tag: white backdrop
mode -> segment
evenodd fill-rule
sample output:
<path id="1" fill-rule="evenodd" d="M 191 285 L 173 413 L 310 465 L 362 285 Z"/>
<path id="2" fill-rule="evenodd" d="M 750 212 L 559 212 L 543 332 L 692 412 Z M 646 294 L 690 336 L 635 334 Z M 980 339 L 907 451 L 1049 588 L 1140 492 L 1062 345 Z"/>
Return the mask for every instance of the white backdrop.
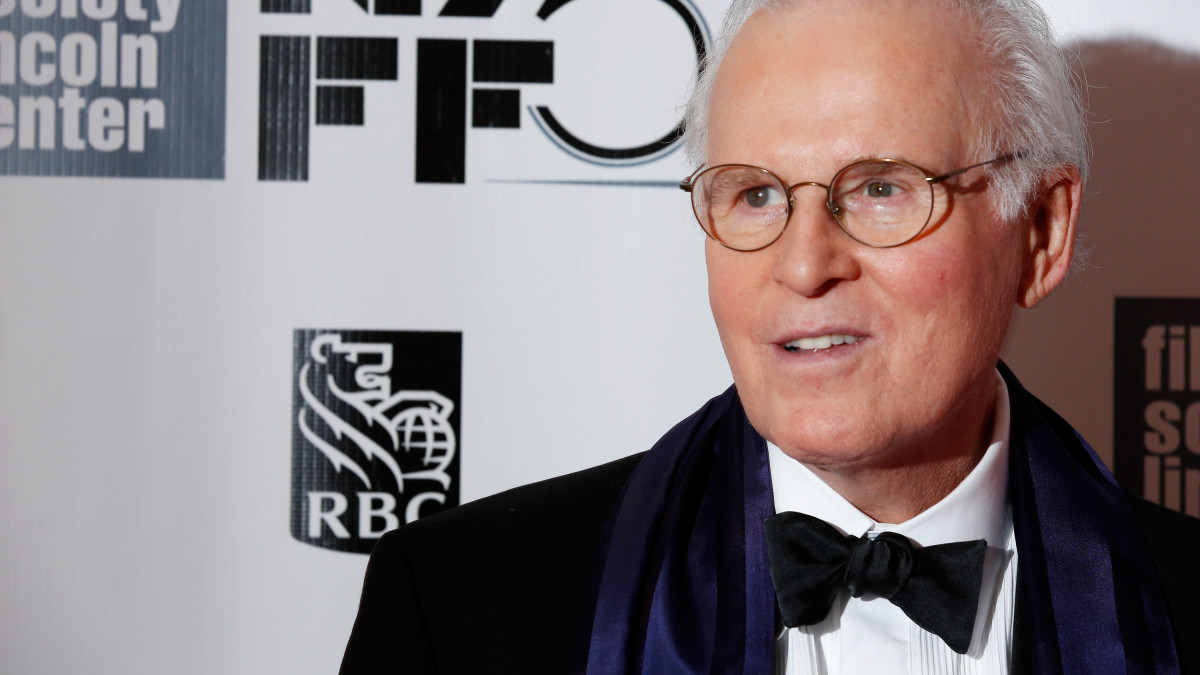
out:
<path id="1" fill-rule="evenodd" d="M 633 168 L 598 167 L 566 154 L 541 134 L 525 106 L 547 104 L 580 136 L 600 145 L 631 145 L 657 139 L 675 124 L 693 62 L 689 35 L 667 4 L 645 0 L 577 0 L 546 22 L 534 19 L 540 0 L 507 0 L 491 19 L 436 17 L 441 1 L 427 1 L 423 17 L 368 16 L 351 0 L 315 0 L 312 15 L 263 14 L 255 1 L 234 0 L 228 7 L 224 180 L 3 176 L 0 180 L 0 667 L 4 673 L 335 673 L 353 620 L 366 557 L 307 546 L 289 535 L 293 329 L 310 328 L 462 331 L 461 486 L 464 501 L 643 450 L 731 380 L 707 308 L 700 233 L 683 194 L 668 187 L 608 187 L 501 182 L 515 180 L 676 181 L 690 171 L 681 152 Z M 1199 295 L 1194 215 L 1185 210 L 1131 224 L 1153 241 L 1154 261 L 1125 260 L 1095 231 L 1097 269 L 1021 320 L 1011 353 L 1016 372 L 1109 454 L 1111 399 L 1111 299 L 1113 295 Z M 259 36 L 284 34 L 400 37 L 399 81 L 366 84 L 364 127 L 312 127 L 308 182 L 258 181 Z M 555 43 L 555 84 L 521 85 L 521 129 L 468 129 L 465 185 L 416 184 L 413 172 L 416 38 L 547 40 Z M 1061 33 L 1102 47 L 1133 35 L 1166 46 L 1170 57 L 1193 67 L 1200 49 L 1200 5 L 1190 0 L 1044 0 Z M 1112 181 L 1088 198 L 1101 221 L 1123 190 Z M 724 1 L 702 0 L 695 3 L 715 31 Z M 1088 380 L 1086 390 L 1040 365 L 1050 363 Z M 1196 131 L 1155 132 L 1192 148 Z M 1079 295 L 1092 314 L 1073 315 L 1068 299 Z M 1136 144 L 1140 130 L 1130 126 L 1115 143 Z M 1105 178 L 1104 148 L 1097 142 L 1097 182 Z M 1064 313 L 1084 329 L 1064 331 L 1056 322 Z M 1111 112 L 1097 122 L 1121 126 Z"/>

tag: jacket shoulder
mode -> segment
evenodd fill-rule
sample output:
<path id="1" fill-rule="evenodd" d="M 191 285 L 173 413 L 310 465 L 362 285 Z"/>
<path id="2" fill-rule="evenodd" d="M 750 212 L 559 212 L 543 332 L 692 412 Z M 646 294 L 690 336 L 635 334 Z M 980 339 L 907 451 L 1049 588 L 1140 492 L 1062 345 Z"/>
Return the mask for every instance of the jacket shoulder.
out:
<path id="1" fill-rule="evenodd" d="M 493 538 L 497 536 L 511 537 L 524 534 L 541 536 L 544 527 L 566 520 L 605 521 L 619 492 L 645 453 L 641 453 L 595 467 L 511 489 L 414 522 L 401 529 L 412 542 L 427 536 L 443 538 L 457 533 Z"/>
<path id="2" fill-rule="evenodd" d="M 1200 633 L 1200 585 L 1197 581 L 1195 571 L 1200 563 L 1200 520 L 1174 511 L 1132 495 L 1130 501 L 1156 568 L 1163 589 L 1183 672 L 1200 673 L 1200 643 L 1191 638 Z"/>
<path id="3" fill-rule="evenodd" d="M 531 673 L 567 672 L 595 552 L 617 496 L 641 458 L 640 454 L 586 470 L 509 490 L 424 518 L 385 535 L 376 545 L 369 563 L 360 612 L 347 651 L 342 673 L 391 672 L 422 673 L 444 673 L 514 672 Z M 371 663 L 372 669 L 356 667 L 360 663 Z"/>

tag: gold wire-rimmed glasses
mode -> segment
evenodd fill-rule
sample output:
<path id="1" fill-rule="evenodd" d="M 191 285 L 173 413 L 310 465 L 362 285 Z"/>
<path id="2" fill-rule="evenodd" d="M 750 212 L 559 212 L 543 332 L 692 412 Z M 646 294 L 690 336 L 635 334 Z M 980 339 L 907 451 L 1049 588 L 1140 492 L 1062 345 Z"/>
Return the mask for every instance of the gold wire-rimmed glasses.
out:
<path id="1" fill-rule="evenodd" d="M 839 170 L 828 184 L 808 181 L 789 186 L 771 171 L 751 165 L 727 164 L 700 168 L 678 186 L 690 194 L 695 216 L 707 235 L 728 248 L 741 251 L 755 251 L 769 246 L 783 234 L 795 207 L 794 190 L 807 186 L 822 187 L 827 191 L 826 207 L 841 229 L 854 240 L 871 247 L 884 248 L 899 246 L 912 241 L 927 227 L 936 208 L 936 185 L 973 169 L 1018 158 L 1023 155 L 1019 151 L 938 175 L 933 174 L 905 160 L 882 158 L 857 161 Z"/>

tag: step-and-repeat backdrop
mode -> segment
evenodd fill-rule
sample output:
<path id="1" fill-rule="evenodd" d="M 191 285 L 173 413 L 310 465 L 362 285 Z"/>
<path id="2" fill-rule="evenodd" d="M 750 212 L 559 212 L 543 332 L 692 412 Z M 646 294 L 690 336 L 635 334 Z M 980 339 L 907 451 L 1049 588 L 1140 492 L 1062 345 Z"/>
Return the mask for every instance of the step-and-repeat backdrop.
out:
<path id="1" fill-rule="evenodd" d="M 460 503 L 639 451 L 731 381 L 707 307 L 700 231 L 676 182 L 690 171 L 675 135 L 696 62 L 720 23 L 720 0 L 0 0 L 0 669 L 7 673 L 334 673 L 354 616 L 367 552 L 383 531 Z M 1089 437 L 1130 489 L 1200 517 L 1200 247 L 1191 176 L 1200 141 L 1192 117 L 1200 102 L 1200 6 L 1181 0 L 1132 7 L 1122 0 L 1044 0 L 1062 35 L 1077 42 L 1094 124 L 1095 175 L 1084 211 L 1092 265 L 1042 307 L 1021 315 L 1008 358 L 1020 376 Z"/>

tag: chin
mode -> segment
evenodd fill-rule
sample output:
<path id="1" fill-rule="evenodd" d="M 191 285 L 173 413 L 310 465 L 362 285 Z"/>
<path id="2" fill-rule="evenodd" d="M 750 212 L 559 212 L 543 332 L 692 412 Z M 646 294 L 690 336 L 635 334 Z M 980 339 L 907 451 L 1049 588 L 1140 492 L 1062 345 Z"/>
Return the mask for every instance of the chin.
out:
<path id="1" fill-rule="evenodd" d="M 844 435 L 836 440 L 825 438 L 813 438 L 806 435 L 801 437 L 785 437 L 782 442 L 771 441 L 786 455 L 810 467 L 817 467 L 829 470 L 844 470 L 867 465 L 876 460 L 881 454 L 879 449 L 856 439 L 847 439 Z"/>
<path id="2" fill-rule="evenodd" d="M 804 406 L 800 404 L 783 407 L 743 398 L 743 402 L 751 425 L 765 438 L 789 456 L 807 465 L 826 467 L 855 465 L 878 453 L 882 445 L 863 432 L 869 429 L 868 421 L 855 416 L 847 416 L 823 409 L 819 406 Z M 766 399 L 765 395 L 751 397 Z"/>

